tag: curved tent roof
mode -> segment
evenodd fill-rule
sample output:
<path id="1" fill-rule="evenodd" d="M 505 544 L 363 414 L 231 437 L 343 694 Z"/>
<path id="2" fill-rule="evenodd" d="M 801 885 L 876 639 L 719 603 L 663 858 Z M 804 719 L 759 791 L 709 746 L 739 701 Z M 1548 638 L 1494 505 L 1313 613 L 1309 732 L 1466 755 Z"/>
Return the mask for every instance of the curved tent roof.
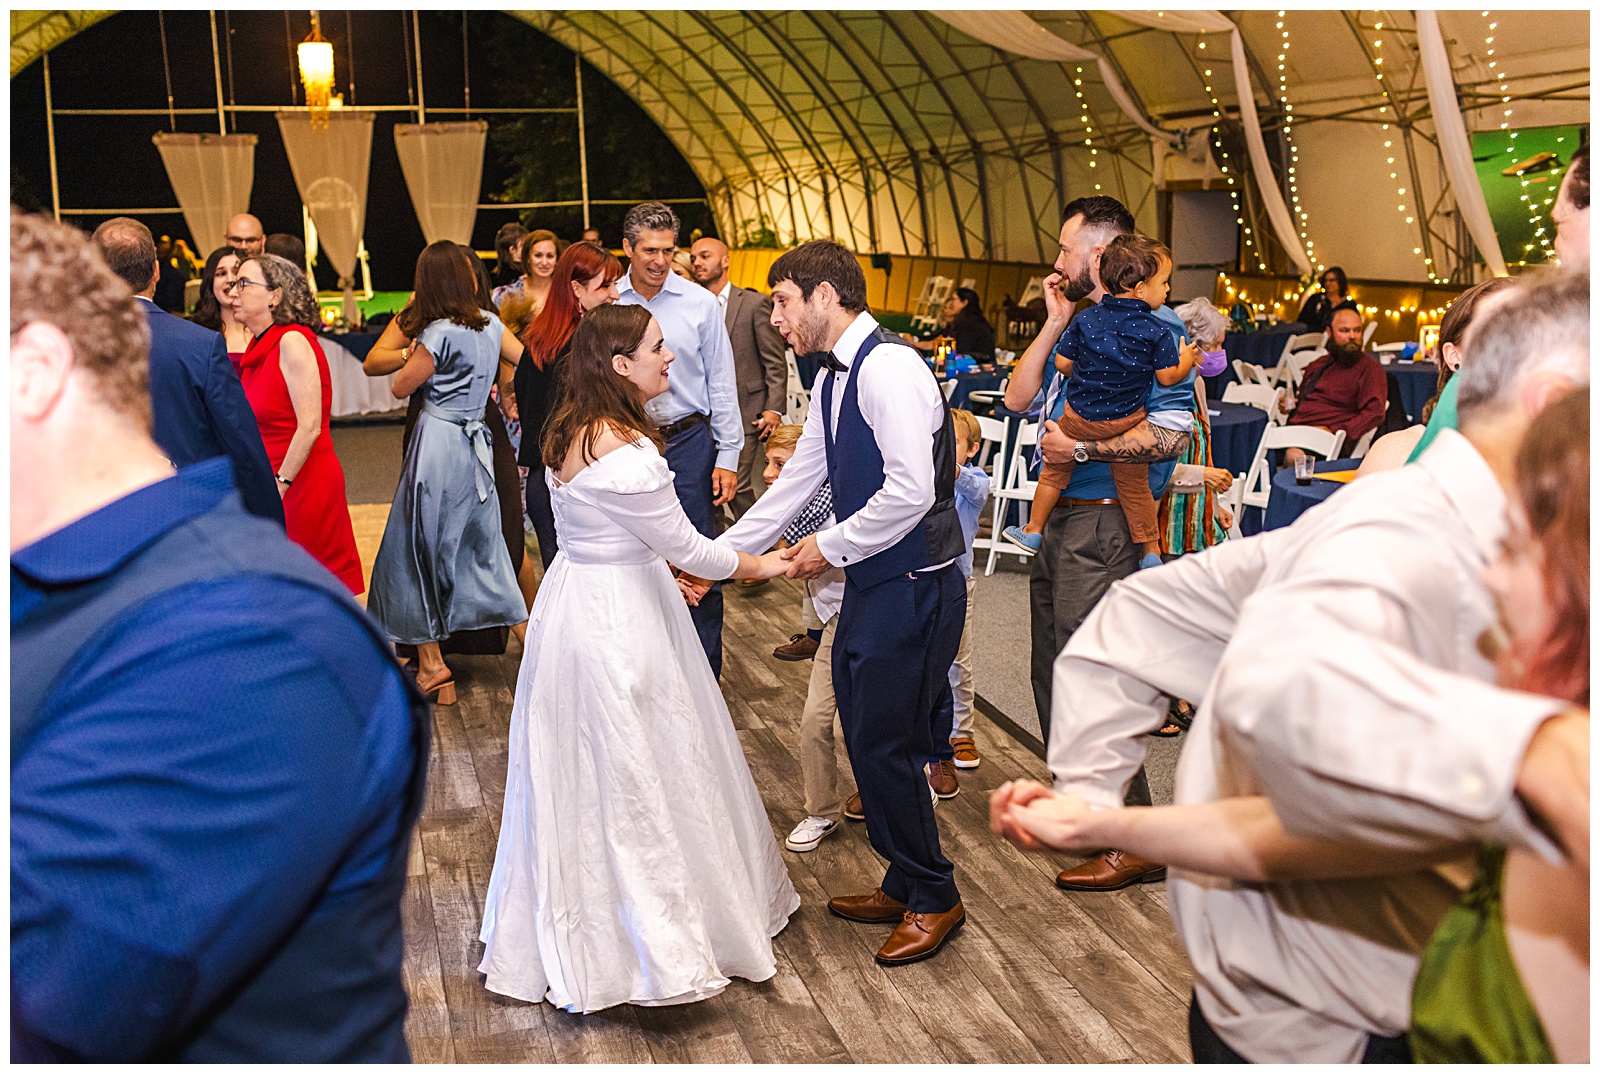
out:
<path id="1" fill-rule="evenodd" d="M 1185 33 L 1144 25 L 1156 12 L 1034 11 L 1039 34 L 1102 55 L 1134 112 L 1163 130 L 1197 129 L 1206 135 L 1168 152 L 1118 104 L 1097 64 L 1036 59 L 983 42 L 928 11 L 602 11 L 508 11 L 577 52 L 634 97 L 670 136 L 703 182 L 724 234 L 735 235 L 764 218 L 787 241 L 832 235 L 863 251 L 1033 262 L 1052 261 L 1062 202 L 1097 190 L 1123 199 L 1149 231 L 1157 227 L 1157 182 L 1210 175 L 1211 188 L 1240 190 L 1240 215 L 1252 226 L 1244 256 L 1279 269 L 1287 264 L 1250 189 L 1227 33 Z M 1459 264 L 1467 245 L 1438 162 L 1411 11 L 1235 11 L 1267 144 L 1317 258 L 1367 278 L 1422 279 L 1429 273 L 1424 249 L 1441 265 Z M 1438 13 L 1467 125 L 1473 130 L 1588 122 L 1588 17 L 1585 11 L 1474 11 Z M 12 74 L 41 53 L 108 12 L 12 12 Z M 1292 141 L 1279 140 L 1284 115 L 1293 114 Z M 1282 172 L 1285 159 L 1296 168 L 1293 186 Z"/>

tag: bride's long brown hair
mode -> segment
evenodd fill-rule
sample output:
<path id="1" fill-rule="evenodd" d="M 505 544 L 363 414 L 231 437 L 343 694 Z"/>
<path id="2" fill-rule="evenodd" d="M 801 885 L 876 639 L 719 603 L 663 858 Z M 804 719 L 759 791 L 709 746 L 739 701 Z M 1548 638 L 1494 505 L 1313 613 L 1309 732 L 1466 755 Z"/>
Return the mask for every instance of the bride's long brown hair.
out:
<path id="1" fill-rule="evenodd" d="M 661 451 L 665 448 L 655 423 L 645 411 L 645 400 L 635 384 L 614 370 L 613 355 L 635 355 L 653 318 L 646 308 L 635 305 L 603 305 L 585 314 L 573 335 L 570 353 L 559 372 L 564 381 L 564 401 L 547 423 L 540 450 L 546 466 L 559 471 L 576 439 L 580 445 L 580 457 L 584 463 L 594 462 L 593 445 L 608 427 L 630 443 L 648 437 Z"/>

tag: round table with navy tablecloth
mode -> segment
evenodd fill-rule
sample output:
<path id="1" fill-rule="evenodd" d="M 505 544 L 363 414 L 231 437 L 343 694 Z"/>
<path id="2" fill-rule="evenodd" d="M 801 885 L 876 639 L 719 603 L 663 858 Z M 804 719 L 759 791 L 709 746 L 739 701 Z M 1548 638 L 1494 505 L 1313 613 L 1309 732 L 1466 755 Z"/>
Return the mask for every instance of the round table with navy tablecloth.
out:
<path id="1" fill-rule="evenodd" d="M 1210 415 L 1212 465 L 1237 475 L 1247 473 L 1267 425 L 1268 417 L 1266 411 L 1249 405 L 1214 401 L 1209 404 Z"/>
<path id="2" fill-rule="evenodd" d="M 1285 527 L 1293 523 L 1303 512 L 1325 500 L 1345 486 L 1339 482 L 1313 479 L 1309 485 L 1298 486 L 1292 467 L 1285 467 L 1273 476 L 1271 490 L 1262 525 L 1262 531 Z M 1360 466 L 1360 460 L 1317 461 L 1316 468 L 1317 473 L 1355 470 Z"/>
<path id="3" fill-rule="evenodd" d="M 1408 419 L 1413 424 L 1419 423 L 1422 407 L 1434 396 L 1437 386 L 1438 368 L 1432 361 L 1411 362 L 1395 361 L 1384 367 L 1386 371 L 1395 376 Z"/>

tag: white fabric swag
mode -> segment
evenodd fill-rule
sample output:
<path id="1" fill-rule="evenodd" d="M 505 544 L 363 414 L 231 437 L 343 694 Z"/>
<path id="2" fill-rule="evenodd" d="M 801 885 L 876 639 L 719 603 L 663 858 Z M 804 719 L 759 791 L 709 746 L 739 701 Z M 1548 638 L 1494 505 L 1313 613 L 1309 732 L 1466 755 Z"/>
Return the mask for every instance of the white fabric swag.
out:
<path id="1" fill-rule="evenodd" d="M 357 318 L 354 287 L 358 251 L 364 229 L 374 112 L 336 109 L 329 111 L 327 128 L 313 129 L 308 112 L 278 112 L 276 116 L 299 194 L 315 225 L 320 246 L 339 275 L 339 286 L 344 294 L 344 315 L 353 324 Z"/>
<path id="2" fill-rule="evenodd" d="M 1117 16 L 1138 24 L 1179 33 L 1230 32 L 1232 63 L 1236 94 L 1256 185 L 1276 237 L 1303 276 L 1313 275 L 1313 267 L 1306 253 L 1266 151 L 1254 97 L 1242 36 L 1236 25 L 1219 11 L 1188 10 L 1184 11 L 1115 11 Z"/>
<path id="3" fill-rule="evenodd" d="M 257 137 L 253 134 L 232 134 L 156 133 L 152 139 L 158 150 L 199 256 L 204 257 L 225 242 L 227 224 L 231 217 L 248 211 L 253 181 L 253 159 Z"/>
<path id="4" fill-rule="evenodd" d="M 1507 276 L 1508 272 L 1473 160 L 1471 146 L 1460 110 L 1448 53 L 1434 10 L 1418 10 L 1416 14 L 1419 51 L 1436 135 L 1445 167 L 1459 210 L 1476 246 L 1494 276 Z M 1423 219 L 1422 206 L 1418 203 L 1416 217 Z"/>
<path id="5" fill-rule="evenodd" d="M 1161 139 L 1175 147 L 1181 147 L 1184 133 L 1165 130 L 1152 123 L 1131 99 L 1109 61 L 1098 54 L 1054 35 L 1023 11 L 935 11 L 931 13 L 968 36 L 998 49 L 1034 59 L 1065 63 L 1095 63 L 1102 81 L 1118 106 L 1133 122 L 1153 137 Z"/>
<path id="6" fill-rule="evenodd" d="M 488 123 L 481 121 L 417 124 L 397 124 L 394 128 L 395 145 L 412 202 L 427 243 L 448 240 L 465 245 L 471 242 L 480 191 L 483 159 Z"/>

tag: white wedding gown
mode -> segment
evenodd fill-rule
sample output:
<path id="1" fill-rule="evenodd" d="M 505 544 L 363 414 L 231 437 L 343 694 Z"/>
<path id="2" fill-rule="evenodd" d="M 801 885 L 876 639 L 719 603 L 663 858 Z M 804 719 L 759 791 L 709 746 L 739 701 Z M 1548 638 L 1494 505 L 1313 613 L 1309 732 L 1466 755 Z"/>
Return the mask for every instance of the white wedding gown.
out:
<path id="1" fill-rule="evenodd" d="M 667 463 L 648 440 L 607 453 L 564 485 L 548 477 L 561 550 L 546 574 L 531 613 L 512 715 L 503 817 L 480 937 L 487 947 L 479 968 L 492 992 L 586 1013 L 623 1003 L 658 1005 L 693 1002 L 719 994 L 733 976 L 761 982 L 776 972 L 771 942 L 799 905 L 727 708 L 666 562 L 705 578 L 731 575 L 737 556 L 695 532 L 677 501 Z"/>

